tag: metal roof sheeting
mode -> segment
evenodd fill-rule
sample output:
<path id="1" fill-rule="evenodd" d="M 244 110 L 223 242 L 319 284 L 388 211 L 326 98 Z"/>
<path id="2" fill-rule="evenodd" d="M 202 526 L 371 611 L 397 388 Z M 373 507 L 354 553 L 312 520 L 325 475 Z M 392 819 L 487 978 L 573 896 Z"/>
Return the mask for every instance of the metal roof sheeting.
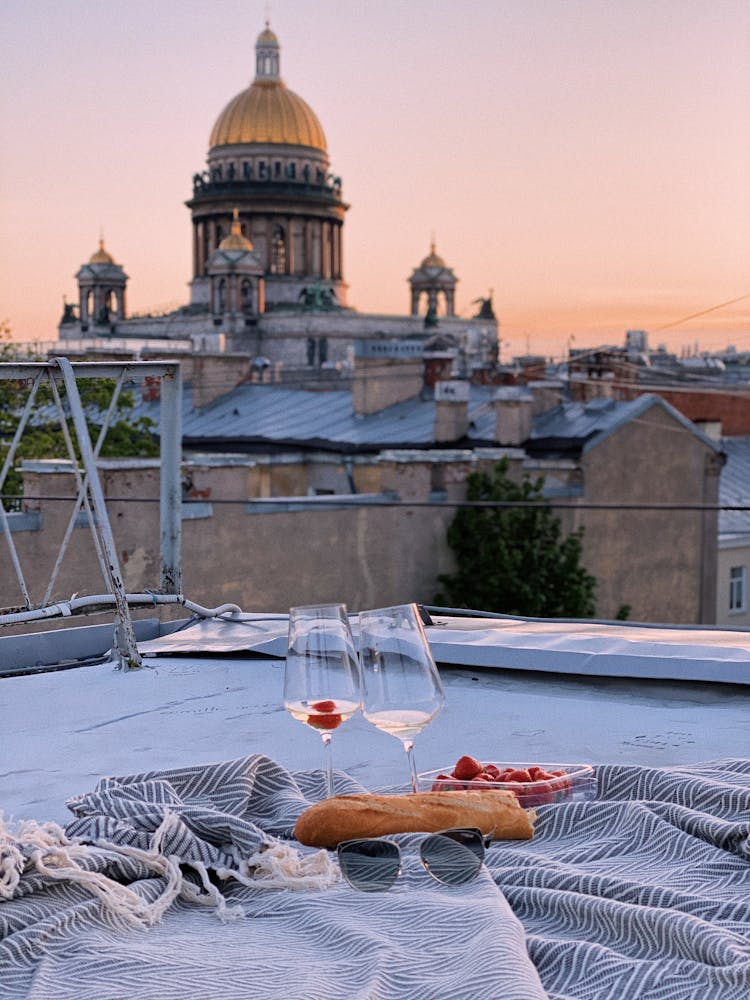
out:
<path id="1" fill-rule="evenodd" d="M 534 418 L 531 442 L 540 442 L 544 440 L 578 442 L 586 450 L 598 444 L 608 436 L 655 405 L 662 407 L 678 422 L 691 431 L 713 450 L 720 451 L 720 446 L 701 431 L 669 403 L 656 394 L 646 393 L 630 401 L 617 401 L 607 398 L 597 398 L 584 403 L 565 403 Z"/>
<path id="2" fill-rule="evenodd" d="M 182 436 L 188 445 L 224 444 L 236 448 L 241 442 L 311 446 L 331 445 L 340 450 L 374 450 L 386 447 L 433 446 L 436 403 L 432 396 L 417 396 L 367 415 L 354 414 L 350 390 L 315 391 L 260 384 L 246 384 L 237 387 L 199 410 L 193 407 L 190 386 L 183 391 Z M 587 450 L 653 406 L 659 405 L 716 451 L 720 447 L 656 394 L 645 394 L 629 402 L 599 399 L 583 403 L 565 403 L 534 417 L 529 445 L 542 449 Z M 466 443 L 486 444 L 496 442 L 496 417 L 492 400 L 498 389 L 494 386 L 471 385 L 468 404 L 469 428 Z M 149 415 L 158 425 L 159 403 L 139 404 L 134 415 Z"/>
<path id="3" fill-rule="evenodd" d="M 726 462 L 722 470 L 720 480 L 720 504 L 724 506 L 750 506 L 750 437 L 746 436 L 722 438 L 722 447 L 726 455 Z M 750 534 L 750 512 L 734 511 L 721 511 L 719 517 L 719 534 Z"/>
<path id="4" fill-rule="evenodd" d="M 434 443 L 435 401 L 417 396 L 372 414 L 358 415 L 353 412 L 351 391 L 315 391 L 287 388 L 271 385 L 249 384 L 238 387 L 199 410 L 193 408 L 190 388 L 186 388 L 183 395 L 182 435 L 188 444 L 211 440 L 236 444 L 242 441 L 311 444 L 326 442 L 344 448 L 377 448 L 383 446 L 428 445 Z M 472 387 L 468 416 L 473 423 L 468 436 L 479 441 L 493 441 L 495 434 L 495 417 L 491 402 L 493 386 Z M 159 402 L 139 405 L 135 415 L 146 415 L 159 422 Z"/>

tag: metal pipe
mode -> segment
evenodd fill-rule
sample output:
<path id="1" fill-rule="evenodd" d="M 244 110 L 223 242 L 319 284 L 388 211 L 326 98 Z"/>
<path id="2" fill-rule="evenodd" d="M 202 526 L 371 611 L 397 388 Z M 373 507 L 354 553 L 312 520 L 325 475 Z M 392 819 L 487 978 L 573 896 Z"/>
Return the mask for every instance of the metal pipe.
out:
<path id="1" fill-rule="evenodd" d="M 181 449 L 182 443 L 181 420 L 181 372 L 178 364 L 172 373 L 164 376 L 161 381 L 160 404 L 161 409 L 160 432 L 160 531 L 161 589 L 167 594 L 178 594 L 181 589 Z"/>
<path id="2" fill-rule="evenodd" d="M 57 602 L 47 607 L 0 615 L 0 625 L 9 625 L 57 617 L 69 617 L 80 611 L 94 607 L 107 607 L 117 604 L 114 594 L 102 594 L 70 599 L 64 602 Z M 238 605 L 227 603 L 214 608 L 207 608 L 187 599 L 181 594 L 172 595 L 151 593 L 136 593 L 123 595 L 129 606 L 171 605 L 176 604 L 184 606 L 187 610 L 200 617 L 207 618 L 221 617 L 225 615 L 238 615 L 243 612 Z"/>

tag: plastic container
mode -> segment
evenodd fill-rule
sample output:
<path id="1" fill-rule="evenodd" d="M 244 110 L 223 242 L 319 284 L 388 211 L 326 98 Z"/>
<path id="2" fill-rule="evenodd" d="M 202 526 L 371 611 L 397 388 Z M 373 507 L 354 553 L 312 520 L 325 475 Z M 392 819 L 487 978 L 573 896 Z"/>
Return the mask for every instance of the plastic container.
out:
<path id="1" fill-rule="evenodd" d="M 513 763 L 509 762 L 493 762 L 500 771 L 509 767 L 519 769 L 537 766 L 549 771 L 561 771 L 565 773 L 551 779 L 526 782 L 474 780 L 462 780 L 452 777 L 438 777 L 450 775 L 453 766 L 419 774 L 419 791 L 445 791 L 461 789 L 503 789 L 511 791 L 517 796 L 521 805 L 527 808 L 559 802 L 590 800 L 595 798 L 597 789 L 595 772 L 591 765 Z"/>

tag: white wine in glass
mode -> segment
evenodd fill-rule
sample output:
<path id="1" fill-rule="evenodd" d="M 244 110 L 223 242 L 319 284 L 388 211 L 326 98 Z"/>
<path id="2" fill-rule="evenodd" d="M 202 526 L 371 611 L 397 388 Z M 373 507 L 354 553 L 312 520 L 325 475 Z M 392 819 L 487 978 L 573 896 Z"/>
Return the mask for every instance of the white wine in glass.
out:
<path id="1" fill-rule="evenodd" d="M 440 712 L 444 704 L 443 686 L 431 653 L 416 604 L 409 604 L 361 612 L 359 620 L 363 692 L 362 697 L 363 715 L 375 727 L 401 740 L 409 761 L 412 790 L 418 791 L 418 780 L 413 751 L 413 740 Z"/>
<path id="2" fill-rule="evenodd" d="M 342 604 L 295 607 L 290 610 L 288 646 L 284 678 L 284 706 L 295 719 L 318 731 L 326 748 L 326 787 L 328 798 L 334 794 L 331 733 L 357 711 L 361 703 L 360 671 L 346 609 Z"/>

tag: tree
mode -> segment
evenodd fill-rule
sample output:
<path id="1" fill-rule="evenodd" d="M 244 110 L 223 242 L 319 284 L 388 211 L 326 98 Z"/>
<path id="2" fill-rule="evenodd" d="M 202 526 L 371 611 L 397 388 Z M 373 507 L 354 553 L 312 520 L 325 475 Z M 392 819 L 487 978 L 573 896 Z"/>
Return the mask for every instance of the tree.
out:
<path id="1" fill-rule="evenodd" d="M 468 507 L 460 509 L 448 529 L 447 540 L 456 557 L 457 572 L 438 577 L 446 590 L 435 598 L 437 604 L 533 617 L 592 617 L 595 613 L 595 580 L 581 564 L 583 527 L 563 538 L 561 524 L 542 496 L 544 477 L 531 480 L 526 474 L 519 485 L 508 476 L 509 460 L 503 459 L 489 472 L 474 472 L 467 479 L 467 500 L 472 501 L 500 501 L 531 505 L 520 507 Z"/>
<path id="2" fill-rule="evenodd" d="M 13 498 L 22 496 L 20 464 L 23 459 L 70 458 L 49 386 L 41 385 L 36 397 L 36 409 L 24 430 L 14 457 L 14 463 L 2 485 L 3 504 L 8 510 L 16 506 Z M 133 418 L 131 413 L 135 404 L 133 393 L 127 390 L 120 393 L 116 416 L 111 423 L 100 451 L 102 457 L 147 457 L 159 455 L 154 422 L 145 417 Z M 0 464 L 1 468 L 18 424 L 29 391 L 27 386 L 11 380 L 0 380 Z M 115 383 L 108 379 L 80 379 L 77 383 L 92 440 L 96 441 L 100 426 L 113 394 Z M 0 323 L 0 363 L 44 360 L 22 354 L 10 339 L 8 323 Z M 72 441 L 76 442 L 72 419 L 68 416 L 67 421 Z M 60 385 L 59 389 L 63 407 L 65 403 L 64 386 Z"/>

